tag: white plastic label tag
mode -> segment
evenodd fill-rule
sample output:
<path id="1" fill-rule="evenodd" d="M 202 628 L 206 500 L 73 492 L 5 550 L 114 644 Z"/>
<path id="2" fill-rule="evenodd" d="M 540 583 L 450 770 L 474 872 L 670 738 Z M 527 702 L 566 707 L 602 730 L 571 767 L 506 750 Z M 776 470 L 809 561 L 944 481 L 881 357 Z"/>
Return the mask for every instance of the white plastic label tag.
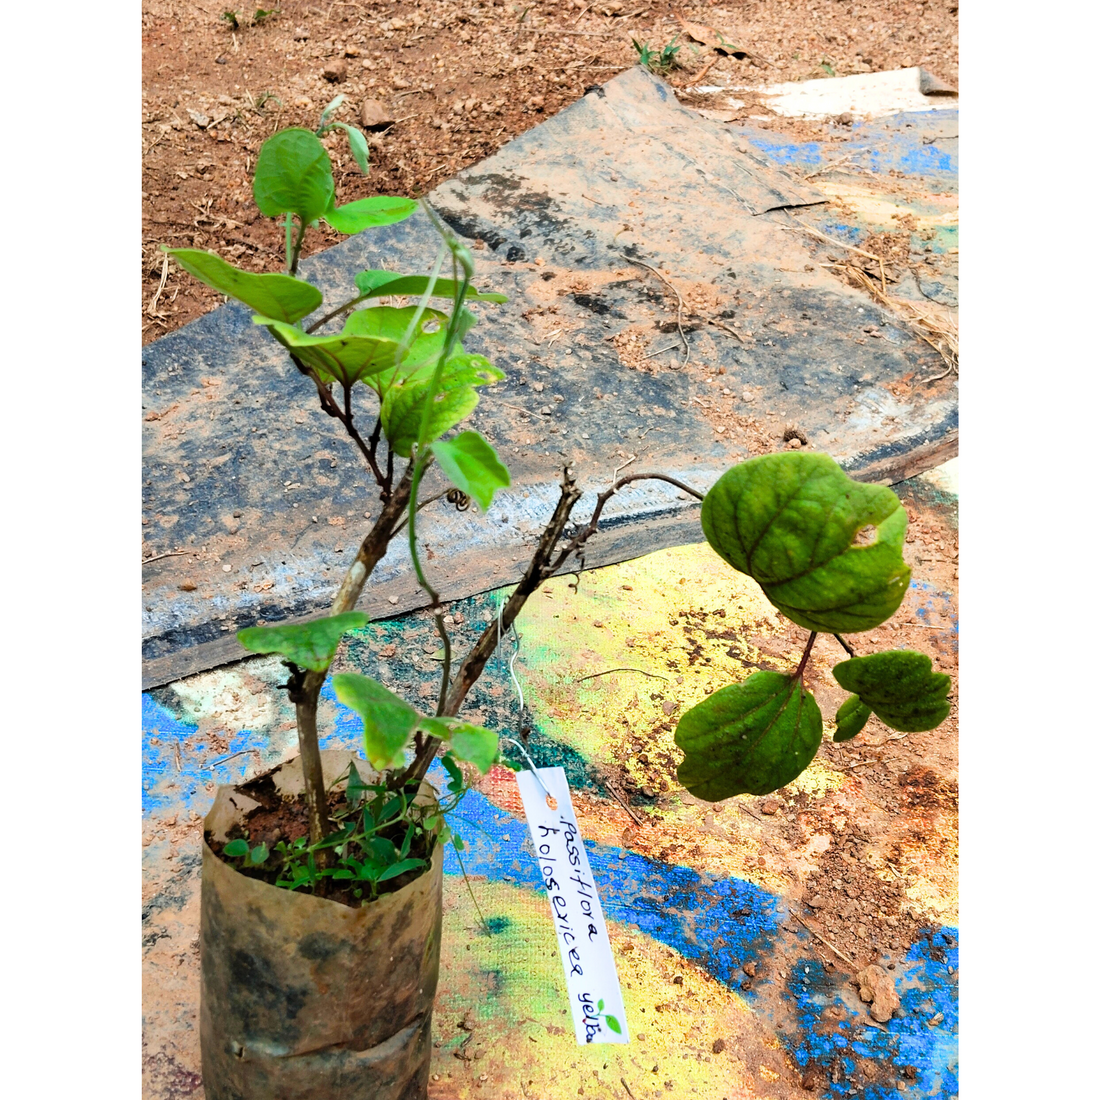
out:
<path id="1" fill-rule="evenodd" d="M 538 778 L 528 770 L 515 774 L 556 929 L 578 1044 L 603 1043 L 628 1043 L 629 1037 L 622 995 L 601 906 L 572 805 L 566 775 L 561 767 L 539 769 Z M 551 810 L 539 779 L 557 804 Z"/>

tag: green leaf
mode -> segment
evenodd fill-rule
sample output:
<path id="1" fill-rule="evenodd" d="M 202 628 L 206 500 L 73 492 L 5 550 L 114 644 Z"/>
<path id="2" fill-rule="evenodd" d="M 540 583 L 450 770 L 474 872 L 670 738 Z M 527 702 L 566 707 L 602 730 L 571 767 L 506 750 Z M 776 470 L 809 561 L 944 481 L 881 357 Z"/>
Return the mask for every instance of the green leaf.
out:
<path id="1" fill-rule="evenodd" d="M 475 388 L 501 380 L 505 376 L 484 357 L 476 354 L 451 355 L 444 366 L 435 399 L 432 403 L 428 426 L 428 440 L 432 441 L 467 417 L 480 401 Z M 426 363 L 405 377 L 394 380 L 382 401 L 381 418 L 384 432 L 395 453 L 403 457 L 410 457 L 412 448 L 419 438 L 422 416 L 429 395 L 434 367 L 434 363 Z M 410 357 L 420 354 L 420 349 L 410 349 Z"/>
<path id="2" fill-rule="evenodd" d="M 269 854 L 266 844 L 262 843 L 252 849 L 249 856 L 250 864 L 257 865 L 264 863 L 267 859 Z"/>
<path id="3" fill-rule="evenodd" d="M 406 872 L 421 867 L 429 866 L 424 859 L 404 859 L 390 866 L 379 875 L 376 881 L 381 882 L 394 878 Z"/>
<path id="4" fill-rule="evenodd" d="M 416 710 L 376 681 L 357 673 L 341 673 L 332 677 L 334 690 L 339 701 L 352 709 L 363 719 L 366 756 L 372 767 L 379 771 L 400 766 L 404 761 L 404 749 L 418 721 Z"/>
<path id="5" fill-rule="evenodd" d="M 483 512 L 489 508 L 496 490 L 510 485 L 510 475 L 505 465 L 501 463 L 491 445 L 476 431 L 464 431 L 450 441 L 437 441 L 432 444 L 432 450 L 441 469 L 456 487 L 477 501 Z"/>
<path id="6" fill-rule="evenodd" d="M 349 330 L 350 321 L 358 314 L 352 314 L 342 333 L 323 336 L 311 336 L 290 325 L 284 324 L 267 317 L 253 317 L 254 323 L 266 326 L 280 343 L 304 363 L 315 368 L 323 381 L 335 381 L 349 385 L 396 365 L 399 345 L 397 340 L 373 335 L 361 335 Z M 375 310 L 358 311 L 369 314 Z"/>
<path id="7" fill-rule="evenodd" d="M 339 615 L 297 624 L 245 628 L 237 632 L 237 639 L 244 648 L 256 653 L 280 653 L 297 666 L 321 673 L 327 668 L 335 654 L 343 635 L 349 631 L 365 627 L 370 620 L 363 612 L 348 612 Z"/>
<path id="8" fill-rule="evenodd" d="M 933 672 L 930 658 L 923 654 L 906 650 L 892 650 L 853 659 L 837 664 L 832 673 L 841 686 L 854 694 L 889 727 L 902 732 L 914 732 L 934 729 L 946 718 L 951 709 L 946 697 L 951 685 L 950 677 L 942 673 Z"/>
<path id="9" fill-rule="evenodd" d="M 604 1017 L 610 1029 L 617 1034 L 622 1034 L 620 1023 L 613 1015 L 608 1014 Z"/>
<path id="10" fill-rule="evenodd" d="M 371 297 L 384 296 L 423 296 L 431 280 L 425 275 L 404 275 L 391 271 L 369 270 L 358 273 L 354 279 L 360 293 Z M 434 284 L 433 295 L 453 299 L 460 283 L 450 279 L 438 278 Z M 466 300 L 507 303 L 507 296 L 493 292 L 482 292 L 472 287 L 468 287 Z"/>
<path id="11" fill-rule="evenodd" d="M 597 1012 L 602 1014 L 604 1007 L 605 1003 L 603 999 L 599 999 L 597 1005 Z"/>
<path id="12" fill-rule="evenodd" d="M 362 802 L 368 789 L 368 785 L 363 781 L 353 761 L 349 766 L 349 777 L 346 789 L 346 798 L 348 805 L 351 809 L 357 809 Z"/>
<path id="13" fill-rule="evenodd" d="M 322 292 L 309 283 L 291 276 L 276 273 L 256 274 L 240 270 L 211 252 L 194 249 L 165 249 L 167 253 L 185 270 L 207 285 L 239 301 L 265 315 L 286 323 L 293 323 L 319 307 L 323 300 Z"/>
<path id="14" fill-rule="evenodd" d="M 451 730 L 450 743 L 451 750 L 457 759 L 474 764 L 482 775 L 487 773 L 495 760 L 498 750 L 498 735 L 494 732 L 484 728 L 462 723 Z"/>
<path id="15" fill-rule="evenodd" d="M 370 228 L 392 224 L 408 218 L 417 208 L 417 202 L 411 199 L 387 196 L 372 196 L 337 207 L 331 206 L 323 212 L 323 218 L 333 228 L 342 233 L 353 234 Z"/>
<path id="16" fill-rule="evenodd" d="M 796 778 L 812 760 L 822 740 L 823 721 L 817 703 L 798 679 L 771 671 L 758 671 L 741 683 L 718 690 L 680 717 L 674 742 L 686 753 L 677 776 L 692 795 L 713 802 L 743 793 L 759 795 L 773 792 Z"/>
<path id="17" fill-rule="evenodd" d="M 908 517 L 896 495 L 886 487 L 861 484 L 849 478 L 831 458 L 822 454 L 789 452 L 750 459 L 728 470 L 707 493 L 700 518 L 708 542 L 727 563 L 756 580 L 770 601 L 792 621 L 809 629 L 833 633 L 866 631 L 888 619 L 898 608 L 909 585 L 910 572 L 901 557 Z M 856 536 L 867 526 L 877 528 L 875 542 L 857 546 Z"/>
<path id="18" fill-rule="evenodd" d="M 249 846 L 247 841 L 243 839 L 235 839 L 228 842 L 223 849 L 223 855 L 233 858 L 238 858 L 246 856 L 249 851 Z"/>
<path id="19" fill-rule="evenodd" d="M 325 130 L 330 128 L 329 123 L 332 116 L 345 100 L 345 96 L 341 93 L 331 101 L 323 110 L 320 118 L 318 130 L 318 137 L 322 136 Z"/>
<path id="20" fill-rule="evenodd" d="M 343 129 L 347 135 L 351 152 L 359 168 L 364 175 L 369 174 L 369 148 L 365 136 L 358 128 L 342 122 L 334 122 L 334 126 Z"/>
<path id="21" fill-rule="evenodd" d="M 464 777 L 453 756 L 449 753 L 445 753 L 441 758 L 441 762 L 450 779 L 449 789 L 449 793 L 456 794 L 461 791 L 465 783 Z"/>
<path id="22" fill-rule="evenodd" d="M 852 695 L 839 707 L 836 716 L 836 731 L 833 737 L 833 742 L 844 742 L 852 739 L 862 730 L 872 713 L 871 709 L 864 704 L 858 696 Z"/>
<path id="23" fill-rule="evenodd" d="M 256 204 L 264 215 L 271 217 L 284 213 L 295 213 L 306 224 L 316 221 L 333 206 L 335 192 L 331 164 L 327 151 L 313 132 L 300 128 L 291 128 L 277 133 L 264 142 L 257 162 L 253 185 L 253 193 Z"/>

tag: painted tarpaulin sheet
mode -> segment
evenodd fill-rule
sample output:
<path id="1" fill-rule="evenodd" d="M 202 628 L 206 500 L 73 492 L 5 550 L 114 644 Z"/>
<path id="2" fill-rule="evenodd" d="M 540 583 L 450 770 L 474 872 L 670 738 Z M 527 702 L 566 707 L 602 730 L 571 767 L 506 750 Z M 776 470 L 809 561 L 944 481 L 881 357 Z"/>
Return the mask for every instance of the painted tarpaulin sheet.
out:
<path id="1" fill-rule="evenodd" d="M 561 466 L 568 462 L 594 495 L 623 463 L 655 467 L 705 488 L 734 460 L 777 448 L 790 428 L 867 480 L 898 480 L 952 454 L 957 431 L 956 385 L 935 351 L 906 324 L 828 267 L 828 246 L 797 228 L 800 221 L 842 240 L 855 240 L 895 212 L 880 185 L 902 173 L 931 194 L 921 217 L 940 221 L 936 247 L 947 250 L 954 155 L 920 138 L 945 119 L 852 127 L 850 140 L 865 179 L 829 174 L 800 179 L 822 150 L 763 133 L 739 132 L 679 105 L 668 85 L 637 68 L 624 73 L 435 190 L 428 199 L 475 250 L 478 285 L 509 295 L 508 305 L 483 308 L 466 344 L 504 369 L 508 379 L 486 392 L 469 424 L 490 439 L 513 473 L 486 518 L 436 505 L 424 512 L 421 534 L 433 551 L 433 581 L 446 598 L 458 598 L 518 579 L 531 542 L 552 507 Z M 375 499 L 351 448 L 316 406 L 316 395 L 243 306 L 228 304 L 144 348 L 143 662 L 147 686 L 242 657 L 233 634 L 247 624 L 313 615 L 329 603 Z M 694 503 L 666 485 L 650 484 L 613 499 L 588 563 L 614 562 L 699 537 Z M 425 214 L 357 236 L 304 261 L 301 272 L 339 302 L 362 268 L 426 271 L 439 243 Z M 423 606 L 404 548 L 398 545 L 381 564 L 361 603 L 372 618 Z M 842 218 L 823 204 L 843 187 Z M 946 301 L 955 291 L 943 281 L 928 291 Z"/>
<path id="2" fill-rule="evenodd" d="M 754 584 L 720 566 L 707 546 L 690 544 L 584 574 L 578 590 L 558 577 L 528 601 L 517 630 L 470 695 L 468 716 L 510 737 L 524 737 L 535 765 L 563 767 L 605 913 L 632 1040 L 624 1046 L 577 1047 L 554 928 L 512 772 L 499 765 L 477 782 L 450 820 L 464 841 L 469 890 L 453 851 L 445 857 L 443 961 L 433 1031 L 431 1099 L 559 1100 L 577 1095 L 649 1100 L 670 1095 L 709 1100 L 803 1097 L 944 1100 L 958 1095 L 957 819 L 932 766 L 954 752 L 954 733 L 888 738 L 869 757 L 861 741 L 825 746 L 807 772 L 773 799 L 737 798 L 716 806 L 695 801 L 675 784 L 677 716 L 715 688 L 798 650 Z M 144 906 L 144 1097 L 155 1100 L 202 1096 L 197 1027 L 199 831 L 215 785 L 251 777 L 296 753 L 293 708 L 276 686 L 286 675 L 276 658 L 256 657 L 143 694 Z M 365 671 L 413 702 L 429 706 L 437 690 L 439 642 L 428 615 L 416 613 L 356 631 L 337 658 L 341 669 Z M 912 586 L 898 615 L 944 668 L 957 650 L 956 599 L 927 560 L 915 563 Z M 850 978 L 868 958 L 882 963 L 899 994 L 900 1010 L 887 1022 L 873 1020 Z M 325 687 L 319 725 L 324 748 L 360 749 L 360 722 Z M 497 612 L 504 589 L 450 604 L 456 646 L 463 649 Z M 912 798 L 880 812 L 859 778 L 878 752 Z M 819 647 L 808 670 L 827 723 L 844 694 L 828 678 L 834 655 Z M 860 936 L 856 949 L 815 918 L 829 889 L 837 891 L 837 920 Z M 504 758 L 522 767 L 521 755 L 506 743 Z"/>

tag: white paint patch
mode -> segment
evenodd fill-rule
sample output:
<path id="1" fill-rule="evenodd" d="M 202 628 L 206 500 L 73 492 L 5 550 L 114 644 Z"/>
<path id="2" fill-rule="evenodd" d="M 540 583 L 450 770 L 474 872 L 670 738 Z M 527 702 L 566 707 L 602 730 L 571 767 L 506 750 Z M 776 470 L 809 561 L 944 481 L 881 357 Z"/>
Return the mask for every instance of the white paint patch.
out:
<path id="1" fill-rule="evenodd" d="M 959 460 L 957 456 L 939 466 L 925 472 L 919 476 L 929 482 L 940 491 L 946 494 L 951 494 L 957 497 L 959 492 L 958 467 Z"/>
<path id="2" fill-rule="evenodd" d="M 730 88 L 734 92 L 755 91 L 764 97 L 767 106 L 778 115 L 821 120 L 848 113 L 858 118 L 869 119 L 904 111 L 922 111 L 958 109 L 957 95 L 926 95 L 921 87 L 944 86 L 917 67 L 892 71 L 785 83 L 756 88 L 741 86 Z"/>

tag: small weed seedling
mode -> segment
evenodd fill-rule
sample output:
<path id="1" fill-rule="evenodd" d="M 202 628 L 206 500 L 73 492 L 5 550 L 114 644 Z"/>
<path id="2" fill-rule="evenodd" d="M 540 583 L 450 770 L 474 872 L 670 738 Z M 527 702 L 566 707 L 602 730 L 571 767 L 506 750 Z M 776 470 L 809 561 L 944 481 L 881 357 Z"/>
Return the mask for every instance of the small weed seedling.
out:
<path id="1" fill-rule="evenodd" d="M 679 66 L 676 56 L 682 48 L 676 44 L 679 38 L 678 34 L 664 47 L 659 52 L 650 48 L 647 43 L 640 43 L 632 37 L 632 44 L 638 54 L 638 65 L 658 75 L 664 75 Z"/>

